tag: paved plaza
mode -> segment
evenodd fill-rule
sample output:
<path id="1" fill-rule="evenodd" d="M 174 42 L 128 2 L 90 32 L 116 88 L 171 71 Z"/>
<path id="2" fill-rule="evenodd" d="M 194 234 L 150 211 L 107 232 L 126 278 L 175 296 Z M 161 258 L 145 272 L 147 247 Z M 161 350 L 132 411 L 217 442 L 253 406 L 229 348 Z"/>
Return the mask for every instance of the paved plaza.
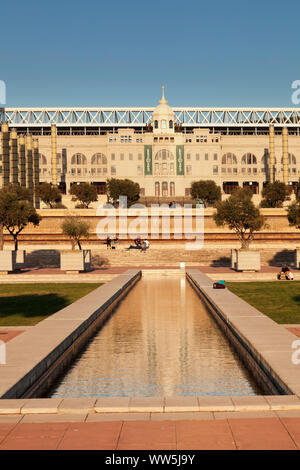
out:
<path id="1" fill-rule="evenodd" d="M 63 422 L 50 422 L 32 423 L 26 421 L 0 423 L 0 450 L 130 450 L 261 450 L 300 450 L 300 411 L 297 418 L 286 417 L 282 411 L 280 415 L 269 418 L 255 417 L 249 418 L 225 417 L 197 420 L 189 419 L 165 420 L 161 421 L 154 419 L 142 420 L 120 419 L 113 421 L 93 422 L 92 420 L 84 422 L 75 421 L 74 416 Z"/>

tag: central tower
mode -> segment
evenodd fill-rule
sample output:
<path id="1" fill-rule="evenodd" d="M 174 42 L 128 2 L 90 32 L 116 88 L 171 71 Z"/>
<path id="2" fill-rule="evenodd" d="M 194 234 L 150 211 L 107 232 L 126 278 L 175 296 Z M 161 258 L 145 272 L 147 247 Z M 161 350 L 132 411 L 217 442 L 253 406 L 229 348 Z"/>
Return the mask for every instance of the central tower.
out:
<path id="1" fill-rule="evenodd" d="M 164 86 L 162 86 L 162 97 L 160 101 L 158 106 L 154 109 L 153 114 L 153 123 L 152 121 L 153 129 L 153 134 L 167 134 L 174 133 L 174 113 L 172 109 L 169 105 L 164 95 Z"/>

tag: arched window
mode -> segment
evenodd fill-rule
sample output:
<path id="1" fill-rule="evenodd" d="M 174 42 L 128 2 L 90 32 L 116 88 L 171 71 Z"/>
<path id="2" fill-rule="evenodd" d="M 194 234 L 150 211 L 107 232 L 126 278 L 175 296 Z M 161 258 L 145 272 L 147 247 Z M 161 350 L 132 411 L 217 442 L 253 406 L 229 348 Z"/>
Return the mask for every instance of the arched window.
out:
<path id="1" fill-rule="evenodd" d="M 105 155 L 101 153 L 97 153 L 93 155 L 91 161 L 91 165 L 106 165 L 107 163 L 107 159 Z"/>
<path id="2" fill-rule="evenodd" d="M 170 182 L 170 196 L 173 197 L 175 196 L 175 184 L 174 182 Z"/>
<path id="3" fill-rule="evenodd" d="M 294 154 L 288 153 L 288 164 L 289 166 L 293 166 L 296 165 L 296 158 Z M 281 159 L 281 163 L 283 163 L 283 156 Z"/>
<path id="4" fill-rule="evenodd" d="M 158 122 L 156 119 L 154 122 L 154 126 L 157 130 L 158 126 Z"/>
<path id="5" fill-rule="evenodd" d="M 43 165 L 47 165 L 47 159 L 45 155 L 41 154 L 39 154 L 39 164 L 45 166 Z"/>
<path id="6" fill-rule="evenodd" d="M 73 155 L 71 159 L 71 164 L 74 165 L 85 165 L 87 164 L 87 160 L 85 156 L 86 155 L 84 155 L 80 153 L 77 153 Z"/>
<path id="7" fill-rule="evenodd" d="M 160 196 L 160 184 L 159 182 L 155 182 L 155 196 L 158 197 Z"/>
<path id="8" fill-rule="evenodd" d="M 170 175 L 174 174 L 174 155 L 169 151 L 165 149 L 161 150 L 155 154 L 154 161 L 154 166 L 155 174 L 160 175 L 158 174 L 165 175 Z"/>
<path id="9" fill-rule="evenodd" d="M 167 197 L 168 195 L 168 184 L 167 182 L 163 182 L 162 185 L 162 195 L 163 197 Z"/>
<path id="10" fill-rule="evenodd" d="M 236 156 L 232 153 L 227 153 L 222 156 L 222 165 L 235 165 L 237 164 L 237 160 Z"/>
<path id="11" fill-rule="evenodd" d="M 92 156 L 91 161 L 91 175 L 94 176 L 98 176 L 103 174 L 105 177 L 107 174 L 107 158 L 104 154 L 100 153 L 97 153 Z"/>
<path id="12" fill-rule="evenodd" d="M 171 119 L 169 122 L 169 128 L 172 129 L 173 127 L 173 122 Z"/>
<path id="13" fill-rule="evenodd" d="M 251 153 L 247 153 L 245 154 L 244 154 L 241 161 L 242 161 L 242 164 L 251 165 L 256 165 L 257 163 L 257 159 L 255 155 Z"/>

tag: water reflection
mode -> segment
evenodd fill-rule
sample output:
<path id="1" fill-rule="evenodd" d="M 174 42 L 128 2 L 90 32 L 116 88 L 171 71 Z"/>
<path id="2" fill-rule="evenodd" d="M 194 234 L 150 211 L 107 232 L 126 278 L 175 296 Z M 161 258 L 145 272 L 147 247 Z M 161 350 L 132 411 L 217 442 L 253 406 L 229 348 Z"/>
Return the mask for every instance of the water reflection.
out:
<path id="1" fill-rule="evenodd" d="M 261 393 L 251 377 L 192 288 L 183 278 L 149 277 L 141 280 L 122 302 L 115 313 L 88 345 L 85 350 L 73 364 L 66 374 L 48 395 L 54 397 L 111 396 L 161 396 L 206 395 L 253 395 Z"/>

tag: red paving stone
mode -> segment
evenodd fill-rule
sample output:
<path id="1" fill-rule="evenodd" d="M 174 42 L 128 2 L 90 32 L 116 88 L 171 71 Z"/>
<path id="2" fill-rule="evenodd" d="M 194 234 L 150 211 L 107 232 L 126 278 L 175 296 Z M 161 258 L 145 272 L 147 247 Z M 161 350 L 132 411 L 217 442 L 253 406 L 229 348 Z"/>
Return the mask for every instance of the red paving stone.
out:
<path id="1" fill-rule="evenodd" d="M 64 435 L 69 425 L 68 423 L 42 423 L 37 425 L 29 423 L 18 423 L 8 434 L 6 438 L 0 442 L 0 450 L 56 450 Z M 0 429 L 2 428 L 2 424 L 0 424 Z"/>
<path id="2" fill-rule="evenodd" d="M 237 448 L 241 450 L 293 450 L 297 449 L 296 445 L 287 430 L 279 419 L 273 418 L 264 419 L 258 418 L 254 418 L 250 419 L 228 419 L 229 423 L 236 442 Z M 296 427 L 300 432 L 300 421 Z"/>
<path id="3" fill-rule="evenodd" d="M 63 438 L 58 447 L 59 450 L 116 450 L 122 426 L 122 421 L 116 421 L 114 422 L 92 423 L 74 423 L 70 424 Z"/>
<path id="4" fill-rule="evenodd" d="M 299 337 L 300 337 L 300 325 L 299 328 L 295 327 L 287 327 L 286 329 L 295 335 Z"/>
<path id="5" fill-rule="evenodd" d="M 126 421 L 123 425 L 118 445 L 118 450 L 176 450 L 176 434 L 174 422 L 167 421 L 159 422 L 153 422 L 149 421 L 145 422 L 130 422 Z"/>
<path id="6" fill-rule="evenodd" d="M 238 419 L 195 421 L 191 420 L 169 421 L 124 421 L 102 422 L 66 423 L 0 423 L 0 451 L 5 449 L 26 450 L 56 449 L 63 450 L 204 450 L 229 450 L 233 449 L 246 450 L 291 450 L 300 449 L 300 418 L 242 418 Z"/>
<path id="7" fill-rule="evenodd" d="M 20 334 L 24 332 L 24 330 L 0 330 L 0 340 L 4 341 L 2 342 L 7 342 L 9 341 Z"/>
<path id="8" fill-rule="evenodd" d="M 233 437 L 229 426 L 227 420 L 213 420 L 209 421 L 180 421 L 176 423 L 177 441 L 177 446 L 178 450 L 193 450 L 197 449 L 206 450 L 232 450 L 236 449 Z"/>

